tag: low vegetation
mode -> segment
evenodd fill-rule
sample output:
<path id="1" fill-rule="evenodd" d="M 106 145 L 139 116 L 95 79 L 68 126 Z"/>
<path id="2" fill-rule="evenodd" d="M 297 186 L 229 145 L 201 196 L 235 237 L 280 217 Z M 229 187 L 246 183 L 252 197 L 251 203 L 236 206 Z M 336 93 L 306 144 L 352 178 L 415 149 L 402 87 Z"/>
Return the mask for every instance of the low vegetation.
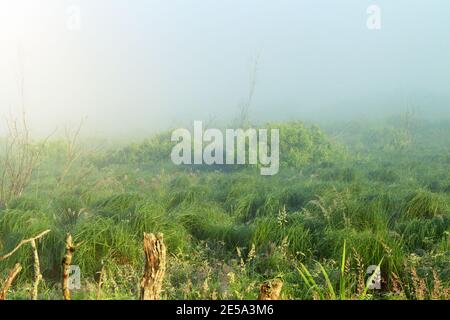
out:
<path id="1" fill-rule="evenodd" d="M 280 299 L 450 299 L 450 121 L 433 122 L 417 119 L 404 125 L 403 117 L 378 123 L 356 122 L 318 127 L 299 122 L 274 124 L 268 126 L 280 129 L 280 173 L 274 176 L 260 176 L 258 168 L 241 166 L 175 166 L 170 162 L 171 136 L 166 133 L 123 147 L 97 148 L 92 152 L 92 142 L 76 142 L 78 132 L 67 141 L 34 142 L 27 136 L 14 146 L 12 140 L 1 141 L 7 148 L 0 148 L 0 183 L 0 257 L 14 249 L 20 242 L 46 230 L 52 230 L 36 243 L 42 278 L 39 287 L 38 299 L 61 299 L 61 261 L 65 253 L 66 234 L 70 232 L 77 247 L 71 263 L 80 266 L 82 287 L 72 292 L 72 299 L 137 299 L 140 294 L 139 285 L 145 266 L 142 244 L 143 233 L 162 233 L 167 250 L 167 265 L 160 299 L 257 299 L 261 283 L 275 279 L 283 281 Z M 34 260 L 30 246 L 22 246 L 12 256 L 0 261 L 0 286 L 19 262 L 22 269 L 9 290 L 8 299 L 28 299 L 33 288 Z M 370 289 L 367 284 L 374 279 L 366 271 L 369 266 L 379 266 L 381 274 L 381 290 Z"/>

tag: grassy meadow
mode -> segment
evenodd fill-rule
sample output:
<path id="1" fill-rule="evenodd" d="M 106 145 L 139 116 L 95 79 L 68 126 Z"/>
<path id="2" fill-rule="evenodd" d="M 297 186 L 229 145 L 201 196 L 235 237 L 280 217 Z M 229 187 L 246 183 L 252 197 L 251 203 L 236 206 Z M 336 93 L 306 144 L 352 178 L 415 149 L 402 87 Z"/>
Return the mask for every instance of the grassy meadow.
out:
<path id="1" fill-rule="evenodd" d="M 51 232 L 37 242 L 43 280 L 39 287 L 38 299 L 61 299 L 61 261 L 64 254 L 66 233 L 71 233 L 77 246 L 72 263 L 81 267 L 82 289 L 72 291 L 73 299 L 137 299 L 144 266 L 142 240 L 144 232 L 163 233 L 167 251 L 167 266 L 162 295 L 162 299 L 257 299 L 260 284 L 269 279 L 283 280 L 282 299 L 450 299 L 450 120 L 422 120 L 404 114 L 382 120 L 341 122 L 317 125 L 300 122 L 270 123 L 269 127 L 280 129 L 280 172 L 273 176 L 261 176 L 257 166 L 174 166 L 169 157 L 174 143 L 170 141 L 170 131 L 129 143 L 115 143 L 80 139 L 75 129 L 62 139 L 33 140 L 20 128 L 0 141 L 0 257 L 9 252 L 21 241 L 49 228 Z M 29 245 L 24 245 L 11 256 L 0 262 L 0 286 L 15 263 L 20 263 L 23 269 L 11 287 L 7 299 L 29 299 L 33 280 L 33 254 Z M 368 290 L 366 269 L 372 265 L 381 265 L 381 290 Z"/>

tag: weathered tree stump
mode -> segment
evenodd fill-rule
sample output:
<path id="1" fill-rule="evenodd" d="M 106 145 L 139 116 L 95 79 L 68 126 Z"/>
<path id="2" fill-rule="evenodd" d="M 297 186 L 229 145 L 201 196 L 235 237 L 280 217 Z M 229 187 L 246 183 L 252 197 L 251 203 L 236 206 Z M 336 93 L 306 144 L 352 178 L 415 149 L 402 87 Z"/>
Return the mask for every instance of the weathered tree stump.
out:
<path id="1" fill-rule="evenodd" d="M 166 249 L 163 240 L 163 234 L 159 233 L 157 235 L 144 233 L 144 243 L 145 265 L 144 274 L 141 281 L 141 289 L 140 300 L 159 300 L 166 266 Z"/>
<path id="2" fill-rule="evenodd" d="M 40 264 L 37 247 L 36 243 L 36 239 L 31 241 L 31 246 L 33 251 L 34 263 L 33 268 L 34 266 L 34 272 L 33 287 L 31 293 L 31 299 L 33 300 L 37 300 L 38 294 L 38 290 L 39 284 L 42 279 L 42 275 L 40 271 Z"/>
<path id="3" fill-rule="evenodd" d="M 267 281 L 261 285 L 260 289 L 259 300 L 278 300 L 280 296 L 283 283 L 280 279 L 274 279 L 276 280 Z"/>
<path id="4" fill-rule="evenodd" d="M 21 265 L 18 262 L 13 269 L 9 272 L 9 274 L 0 291 L 0 300 L 5 300 L 9 289 L 15 279 L 22 269 Z"/>
<path id="5" fill-rule="evenodd" d="M 62 261 L 62 291 L 64 300 L 70 300 L 71 298 L 69 286 L 69 281 L 70 273 L 69 275 L 70 267 L 72 262 L 73 254 L 75 250 L 75 246 L 73 243 L 72 236 L 69 234 L 67 234 L 66 241 L 66 251 Z"/>

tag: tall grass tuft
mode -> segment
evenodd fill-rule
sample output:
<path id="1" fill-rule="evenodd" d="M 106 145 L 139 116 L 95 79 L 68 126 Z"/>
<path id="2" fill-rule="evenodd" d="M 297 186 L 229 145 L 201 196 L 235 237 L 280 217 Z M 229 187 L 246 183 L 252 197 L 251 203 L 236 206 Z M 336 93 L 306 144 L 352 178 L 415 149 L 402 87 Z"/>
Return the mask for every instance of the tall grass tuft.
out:
<path id="1" fill-rule="evenodd" d="M 448 209 L 447 208 L 447 204 L 444 198 L 437 194 L 424 190 L 420 190 L 410 195 L 406 200 L 404 208 L 404 213 L 406 217 L 411 218 L 432 218 L 440 214 L 446 214 Z"/>

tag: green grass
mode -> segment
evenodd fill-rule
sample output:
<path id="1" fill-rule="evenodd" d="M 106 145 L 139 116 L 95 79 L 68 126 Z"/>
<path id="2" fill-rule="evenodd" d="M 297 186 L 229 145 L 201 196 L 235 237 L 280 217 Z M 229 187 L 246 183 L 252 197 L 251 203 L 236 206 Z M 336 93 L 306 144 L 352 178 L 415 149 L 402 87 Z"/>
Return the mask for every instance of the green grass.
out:
<path id="1" fill-rule="evenodd" d="M 299 123 L 281 123 L 281 173 L 271 177 L 263 177 L 252 167 L 176 167 L 170 164 L 170 145 L 163 134 L 145 141 L 90 154 L 75 164 L 62 185 L 56 185 L 64 160 L 60 142 L 47 144 L 44 157 L 24 194 L 0 207 L 0 256 L 12 250 L 20 241 L 47 229 L 53 230 L 37 243 L 44 280 L 41 289 L 41 299 L 59 299 L 58 283 L 66 233 L 70 232 L 79 245 L 74 256 L 74 263 L 81 267 L 84 290 L 74 293 L 75 299 L 95 299 L 99 272 L 103 269 L 107 277 L 101 295 L 102 299 L 135 299 L 138 295 L 137 288 L 143 267 L 142 238 L 144 232 L 162 232 L 168 249 L 168 266 L 163 295 L 165 299 L 256 299 L 260 282 L 279 277 L 284 281 L 282 299 L 388 299 L 432 297 L 436 282 L 432 274 L 439 275 L 440 292 L 447 292 L 450 280 L 448 237 L 450 233 L 450 152 L 449 147 L 450 123 L 424 123 L 414 132 L 411 142 L 391 122 L 359 124 L 342 129 L 339 125 L 325 127 L 326 131 Z M 13 264 L 20 262 L 24 268 L 9 297 L 17 299 L 27 298 L 33 272 L 30 245 L 20 248 L 11 258 L 0 262 L 0 284 Z M 383 277 L 383 290 L 375 291 L 366 289 L 365 267 L 378 264 Z M 426 286 L 426 294 L 418 294 L 410 275 L 414 267 Z M 401 283 L 403 288 L 400 293 L 394 289 Z"/>

